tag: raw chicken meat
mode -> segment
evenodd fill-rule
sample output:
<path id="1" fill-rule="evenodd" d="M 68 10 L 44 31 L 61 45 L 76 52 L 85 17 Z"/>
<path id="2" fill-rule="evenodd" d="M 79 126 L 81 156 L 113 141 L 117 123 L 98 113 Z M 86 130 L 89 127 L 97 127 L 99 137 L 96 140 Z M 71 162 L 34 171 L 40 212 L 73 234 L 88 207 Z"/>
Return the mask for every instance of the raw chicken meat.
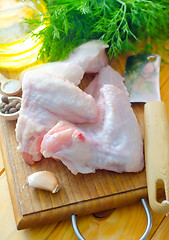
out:
<path id="1" fill-rule="evenodd" d="M 27 75 L 26 73 L 30 71 L 39 71 L 47 73 L 58 74 L 62 76 L 64 78 L 68 80 L 76 85 L 79 85 L 83 77 L 84 73 L 84 71 L 81 66 L 72 62 L 59 61 L 57 62 L 53 62 L 37 65 L 24 71 L 21 75 L 21 77 L 20 79 L 22 83 L 27 77 Z"/>
<path id="2" fill-rule="evenodd" d="M 22 83 L 22 88 L 23 92 L 22 101 L 20 112 L 16 127 L 16 137 L 19 144 L 19 149 L 21 150 L 23 158 L 28 164 L 32 164 L 36 161 L 41 160 L 40 146 L 42 139 L 44 135 L 48 131 L 60 120 L 66 120 L 74 123 L 95 122 L 97 117 L 97 110 L 95 102 L 92 96 L 84 92 L 79 88 L 69 81 L 65 79 L 59 75 L 55 74 L 51 74 L 39 71 L 28 71 Z"/>
<path id="3" fill-rule="evenodd" d="M 46 157 L 52 157 L 56 159 L 60 159 L 69 169 L 73 174 L 82 173 L 88 173 L 95 172 L 96 169 L 104 169 L 119 172 L 137 172 L 142 170 L 144 166 L 143 155 L 143 143 L 140 129 L 137 120 L 129 102 L 128 95 L 121 76 L 109 66 L 103 68 L 86 90 L 89 93 L 93 96 L 97 104 L 98 112 L 98 118 L 96 123 L 90 123 L 74 124 L 64 121 L 58 122 L 43 138 L 41 146 L 41 153 Z"/>
<path id="4" fill-rule="evenodd" d="M 35 70 L 36 71 L 42 71 L 48 73 L 59 74 L 63 77 L 72 82 L 76 85 L 79 85 L 83 77 L 84 73 L 97 73 L 100 69 L 108 64 L 108 57 L 105 52 L 105 48 L 108 48 L 108 45 L 103 43 L 102 41 L 98 41 L 94 40 L 83 44 L 76 48 L 73 53 L 71 53 L 68 59 L 64 61 L 53 62 L 49 63 L 41 64 L 28 69 L 24 71 L 21 75 L 21 83 L 26 78 L 27 78 L 26 72 Z"/>
<path id="5" fill-rule="evenodd" d="M 23 93 L 20 113 L 16 127 L 16 137 L 19 144 L 18 149 L 21 151 L 23 158 L 27 163 L 32 165 L 35 161 L 39 161 L 42 156 L 40 152 L 40 145 L 44 135 L 46 133 L 60 120 L 66 120 L 73 123 L 93 122 L 96 121 L 97 110 L 94 99 L 86 93 L 81 91 L 76 85 L 79 84 L 85 72 L 95 72 L 108 63 L 108 58 L 105 52 L 105 48 L 109 46 L 100 41 L 91 41 L 80 46 L 74 52 L 66 61 L 49 63 L 38 65 L 27 70 L 21 74 L 22 90 Z M 90 69 L 91 63 L 93 67 Z"/>
<path id="6" fill-rule="evenodd" d="M 97 40 L 93 40 L 91 41 L 90 41 L 81 45 L 75 49 L 73 53 L 72 52 L 67 60 L 68 62 L 72 62 L 77 64 L 81 66 L 86 73 L 95 73 L 99 72 L 100 69 L 108 64 L 108 58 L 104 50 L 110 46 L 106 44 L 104 44 L 104 42 Z"/>

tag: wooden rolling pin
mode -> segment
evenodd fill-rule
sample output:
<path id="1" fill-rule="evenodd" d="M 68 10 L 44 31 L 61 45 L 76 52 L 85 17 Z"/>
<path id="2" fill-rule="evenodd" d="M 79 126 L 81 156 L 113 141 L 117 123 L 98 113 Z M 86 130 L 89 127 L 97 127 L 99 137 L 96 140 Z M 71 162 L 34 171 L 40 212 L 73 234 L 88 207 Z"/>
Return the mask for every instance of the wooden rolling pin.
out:
<path id="1" fill-rule="evenodd" d="M 160 213 L 169 213 L 169 125 L 166 107 L 165 103 L 160 101 L 153 101 L 151 102 L 147 102 L 144 107 L 144 115 L 145 137 L 145 144 L 144 142 L 145 150 L 145 161 L 147 182 L 149 203 L 153 211 Z M 158 199 L 158 189 L 163 189 L 165 193 L 165 198 L 163 202 Z"/>

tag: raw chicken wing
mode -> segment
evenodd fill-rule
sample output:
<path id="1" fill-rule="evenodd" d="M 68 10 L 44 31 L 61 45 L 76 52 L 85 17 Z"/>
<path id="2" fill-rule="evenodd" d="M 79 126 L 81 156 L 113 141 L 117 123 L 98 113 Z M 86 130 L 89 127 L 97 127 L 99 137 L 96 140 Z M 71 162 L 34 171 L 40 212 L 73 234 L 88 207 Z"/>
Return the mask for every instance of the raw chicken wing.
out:
<path id="1" fill-rule="evenodd" d="M 96 169 L 104 169 L 119 172 L 137 172 L 142 170 L 144 166 L 143 155 L 143 143 L 140 129 L 134 113 L 131 107 L 126 89 L 123 83 L 123 78 L 109 66 L 102 68 L 99 74 L 91 83 L 86 90 L 89 93 L 93 96 L 97 104 L 98 112 L 98 117 L 97 122 L 93 123 L 72 124 L 64 121 L 58 122 L 44 137 L 41 146 L 41 153 L 46 157 L 52 157 L 56 159 L 60 159 L 69 169 L 73 174 L 82 173 L 88 173 L 95 172 Z"/>
<path id="2" fill-rule="evenodd" d="M 105 52 L 105 48 L 108 48 L 108 45 L 104 44 L 102 41 L 98 41 L 94 40 L 83 44 L 76 48 L 65 61 L 60 61 L 47 63 L 38 65 L 30 68 L 24 71 L 21 75 L 21 82 L 27 77 L 25 73 L 31 70 L 40 71 L 48 73 L 57 74 L 61 75 L 64 78 L 72 82 L 76 85 L 79 85 L 83 77 L 84 73 L 97 73 L 100 69 L 108 64 L 108 57 Z"/>
<path id="3" fill-rule="evenodd" d="M 39 71 L 52 74 L 60 75 L 64 78 L 68 80 L 76 85 L 79 85 L 83 77 L 84 73 L 84 71 L 81 66 L 77 64 L 72 62 L 59 61 L 57 62 L 53 62 L 37 65 L 22 72 L 21 77 L 20 79 L 22 83 L 26 77 L 27 79 L 27 75 L 26 72 L 31 71 Z M 33 73 L 36 74 L 36 73 L 37 72 Z"/>
<path id="4" fill-rule="evenodd" d="M 83 68 L 84 72 L 89 73 L 95 73 L 99 72 L 100 69 L 108 64 L 108 58 L 105 52 L 105 49 L 109 47 L 106 43 L 105 45 L 104 42 L 97 40 L 94 40 L 90 41 L 81 45 L 75 49 L 73 53 L 72 52 L 67 60 L 69 62 L 75 63 L 79 65 Z"/>
<path id="5" fill-rule="evenodd" d="M 16 127 L 16 137 L 19 144 L 19 148 L 25 161 L 29 164 L 33 164 L 35 161 L 39 161 L 41 159 L 40 146 L 42 139 L 44 135 L 48 131 L 60 120 L 66 120 L 74 123 L 95 122 L 97 117 L 97 111 L 95 102 L 92 96 L 84 92 L 79 88 L 69 81 L 65 79 L 59 75 L 55 74 L 51 74 L 39 71 L 28 71 L 22 83 L 22 88 L 23 92 L 22 101 L 20 112 Z"/>

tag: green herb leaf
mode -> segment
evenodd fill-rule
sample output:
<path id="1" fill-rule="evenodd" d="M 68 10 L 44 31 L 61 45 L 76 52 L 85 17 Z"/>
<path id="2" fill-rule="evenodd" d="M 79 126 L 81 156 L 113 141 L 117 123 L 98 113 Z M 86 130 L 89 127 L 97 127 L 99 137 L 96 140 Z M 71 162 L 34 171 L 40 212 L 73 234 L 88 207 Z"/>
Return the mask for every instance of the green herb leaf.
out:
<path id="1" fill-rule="evenodd" d="M 79 45 L 92 39 L 101 39 L 110 46 L 108 52 L 110 59 L 128 51 L 137 51 L 137 44 L 140 42 L 144 42 L 145 47 L 141 50 L 149 52 L 152 48 L 152 43 L 163 49 L 164 40 L 169 39 L 169 0 L 163 0 L 159 1 L 155 0 L 104 0 L 45 0 L 47 12 L 43 14 L 43 19 L 37 18 L 32 20 L 26 19 L 31 28 L 44 24 L 47 26 L 37 34 L 37 38 L 42 38 L 43 42 L 42 47 L 39 53 L 40 58 L 45 62 L 49 61 L 64 60 L 73 49 Z"/>

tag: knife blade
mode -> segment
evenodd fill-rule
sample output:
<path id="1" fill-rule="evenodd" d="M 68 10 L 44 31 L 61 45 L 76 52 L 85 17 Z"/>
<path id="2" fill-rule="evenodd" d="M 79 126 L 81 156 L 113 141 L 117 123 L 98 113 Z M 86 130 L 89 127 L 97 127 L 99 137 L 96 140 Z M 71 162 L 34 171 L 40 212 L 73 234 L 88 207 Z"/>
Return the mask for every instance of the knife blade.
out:
<path id="1" fill-rule="evenodd" d="M 140 55 L 130 56 L 127 59 L 124 77 L 124 82 L 126 86 L 129 93 L 130 102 L 144 102 L 144 144 L 145 164 L 147 184 L 148 194 L 149 203 L 152 210 L 159 213 L 165 213 L 169 212 L 169 128 L 168 117 L 165 103 L 161 101 L 160 90 L 160 70 L 161 56 L 154 54 L 138 54 Z M 158 194 L 161 189 L 164 192 L 162 200 Z"/>
<path id="2" fill-rule="evenodd" d="M 133 55 L 128 57 L 127 59 L 124 77 L 124 81 L 126 86 L 129 93 L 130 101 L 133 102 L 144 102 L 155 101 L 159 101 L 161 100 L 160 93 L 160 89 L 159 78 L 160 68 L 161 58 L 159 55 L 153 54 L 139 54 L 137 55 Z"/>

